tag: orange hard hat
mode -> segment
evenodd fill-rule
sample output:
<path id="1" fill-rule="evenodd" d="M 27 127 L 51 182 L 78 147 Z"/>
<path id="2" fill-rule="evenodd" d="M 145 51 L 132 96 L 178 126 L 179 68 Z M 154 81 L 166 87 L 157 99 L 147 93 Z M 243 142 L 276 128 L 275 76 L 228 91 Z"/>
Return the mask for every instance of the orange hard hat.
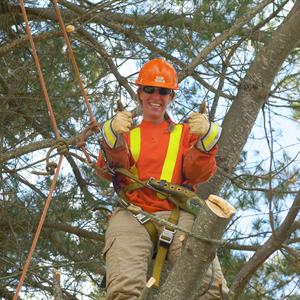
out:
<path id="1" fill-rule="evenodd" d="M 138 78 L 135 83 L 136 85 L 151 86 L 162 87 L 171 89 L 175 90 L 179 89 L 177 81 L 177 75 L 176 71 L 173 66 L 162 58 L 157 58 L 149 61 L 143 65 L 139 73 Z"/>

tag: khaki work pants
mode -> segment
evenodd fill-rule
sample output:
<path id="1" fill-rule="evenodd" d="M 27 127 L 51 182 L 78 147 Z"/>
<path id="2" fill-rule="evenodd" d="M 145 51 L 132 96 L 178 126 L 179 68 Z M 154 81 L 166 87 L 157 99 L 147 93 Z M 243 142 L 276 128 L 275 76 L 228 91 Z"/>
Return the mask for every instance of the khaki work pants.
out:
<path id="1" fill-rule="evenodd" d="M 136 219 L 130 212 L 122 208 L 117 208 L 110 219 L 105 238 L 105 246 L 103 252 L 104 257 L 106 261 L 107 272 L 106 276 L 107 296 L 107 300 L 134 300 L 138 298 L 147 280 L 147 271 L 152 259 L 153 245 L 149 235 L 145 228 Z M 202 283 L 204 291 L 211 284 L 210 289 L 198 299 L 203 300 L 223 299 L 220 294 L 220 286 L 222 289 L 222 293 L 225 298 L 229 291 L 222 273 L 217 256 L 213 261 L 214 267 L 214 273 L 213 282 L 211 283 L 212 276 L 212 271 L 210 267 Z M 183 243 L 180 237 L 184 233 L 177 231 L 174 240 L 170 246 L 167 259 L 170 266 L 173 266 L 178 256 L 180 256 Z M 191 229 L 194 220 L 194 216 L 184 211 L 180 211 L 179 226 L 189 230 Z M 170 212 L 168 211 L 156 212 L 156 215 L 162 218 L 168 219 Z M 163 226 L 154 223 L 159 233 L 163 230 Z"/>

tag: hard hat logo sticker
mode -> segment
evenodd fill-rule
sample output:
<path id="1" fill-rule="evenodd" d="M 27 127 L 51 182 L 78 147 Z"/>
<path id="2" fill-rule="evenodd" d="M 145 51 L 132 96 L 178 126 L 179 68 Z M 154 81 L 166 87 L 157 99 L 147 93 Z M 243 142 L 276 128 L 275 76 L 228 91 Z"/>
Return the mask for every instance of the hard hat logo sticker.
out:
<path id="1" fill-rule="evenodd" d="M 165 83 L 165 80 L 163 76 L 156 76 L 154 81 L 160 83 Z"/>

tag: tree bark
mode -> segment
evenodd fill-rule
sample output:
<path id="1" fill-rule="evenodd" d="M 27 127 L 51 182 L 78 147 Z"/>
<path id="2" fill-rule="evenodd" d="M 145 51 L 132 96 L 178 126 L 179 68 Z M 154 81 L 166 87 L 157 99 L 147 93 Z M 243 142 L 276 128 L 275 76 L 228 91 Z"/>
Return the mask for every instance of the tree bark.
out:
<path id="1" fill-rule="evenodd" d="M 158 299 L 172 300 L 193 299 L 193 288 L 196 282 L 200 281 L 206 273 L 212 261 L 216 255 L 217 245 L 214 243 L 210 243 L 197 240 L 196 242 L 189 239 L 182 254 L 189 258 L 185 261 L 181 260 L 177 261 L 172 271 L 160 291 Z M 213 195 L 210 195 L 206 201 L 206 205 L 200 213 L 199 218 L 201 220 L 194 229 L 202 236 L 213 239 L 221 239 L 226 226 L 236 210 L 227 202 L 221 198 Z"/>
<path id="2" fill-rule="evenodd" d="M 60 270 L 54 269 L 53 272 L 53 292 L 54 300 L 63 300 L 63 296 L 60 284 L 60 279 L 61 275 L 59 271 Z"/>

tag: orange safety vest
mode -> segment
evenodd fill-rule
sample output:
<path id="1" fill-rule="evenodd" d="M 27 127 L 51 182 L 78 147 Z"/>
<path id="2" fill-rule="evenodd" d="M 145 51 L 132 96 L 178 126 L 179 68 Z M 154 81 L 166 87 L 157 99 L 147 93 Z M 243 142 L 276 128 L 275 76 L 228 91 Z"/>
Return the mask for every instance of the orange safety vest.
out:
<path id="1" fill-rule="evenodd" d="M 168 182 L 171 182 L 173 175 L 174 170 L 177 159 L 182 133 L 183 124 L 176 124 L 170 134 L 170 137 L 167 151 L 162 170 L 159 180 L 164 180 Z M 138 171 L 136 165 L 139 158 L 140 153 L 141 141 L 141 130 L 139 126 L 130 131 L 130 150 L 133 157 L 135 163 L 130 169 L 131 173 L 138 177 Z M 160 194 L 157 194 L 157 198 L 164 199 L 166 198 Z"/>
<path id="2" fill-rule="evenodd" d="M 146 180 L 152 177 L 174 183 L 178 184 L 182 184 L 182 161 L 183 151 L 182 146 L 183 132 L 184 125 L 180 124 L 175 124 L 171 132 L 168 131 L 169 123 L 165 122 L 156 125 L 144 120 L 139 126 L 133 129 L 127 134 L 124 135 L 131 154 L 131 165 L 130 172 L 141 180 Z M 160 194 L 146 188 L 141 188 L 137 190 L 128 192 L 127 191 L 126 196 L 130 202 L 137 205 L 150 212 L 154 212 L 160 210 L 171 210 L 173 206 L 165 197 Z M 123 183 L 125 186 L 130 184 L 131 180 L 124 178 Z"/>

